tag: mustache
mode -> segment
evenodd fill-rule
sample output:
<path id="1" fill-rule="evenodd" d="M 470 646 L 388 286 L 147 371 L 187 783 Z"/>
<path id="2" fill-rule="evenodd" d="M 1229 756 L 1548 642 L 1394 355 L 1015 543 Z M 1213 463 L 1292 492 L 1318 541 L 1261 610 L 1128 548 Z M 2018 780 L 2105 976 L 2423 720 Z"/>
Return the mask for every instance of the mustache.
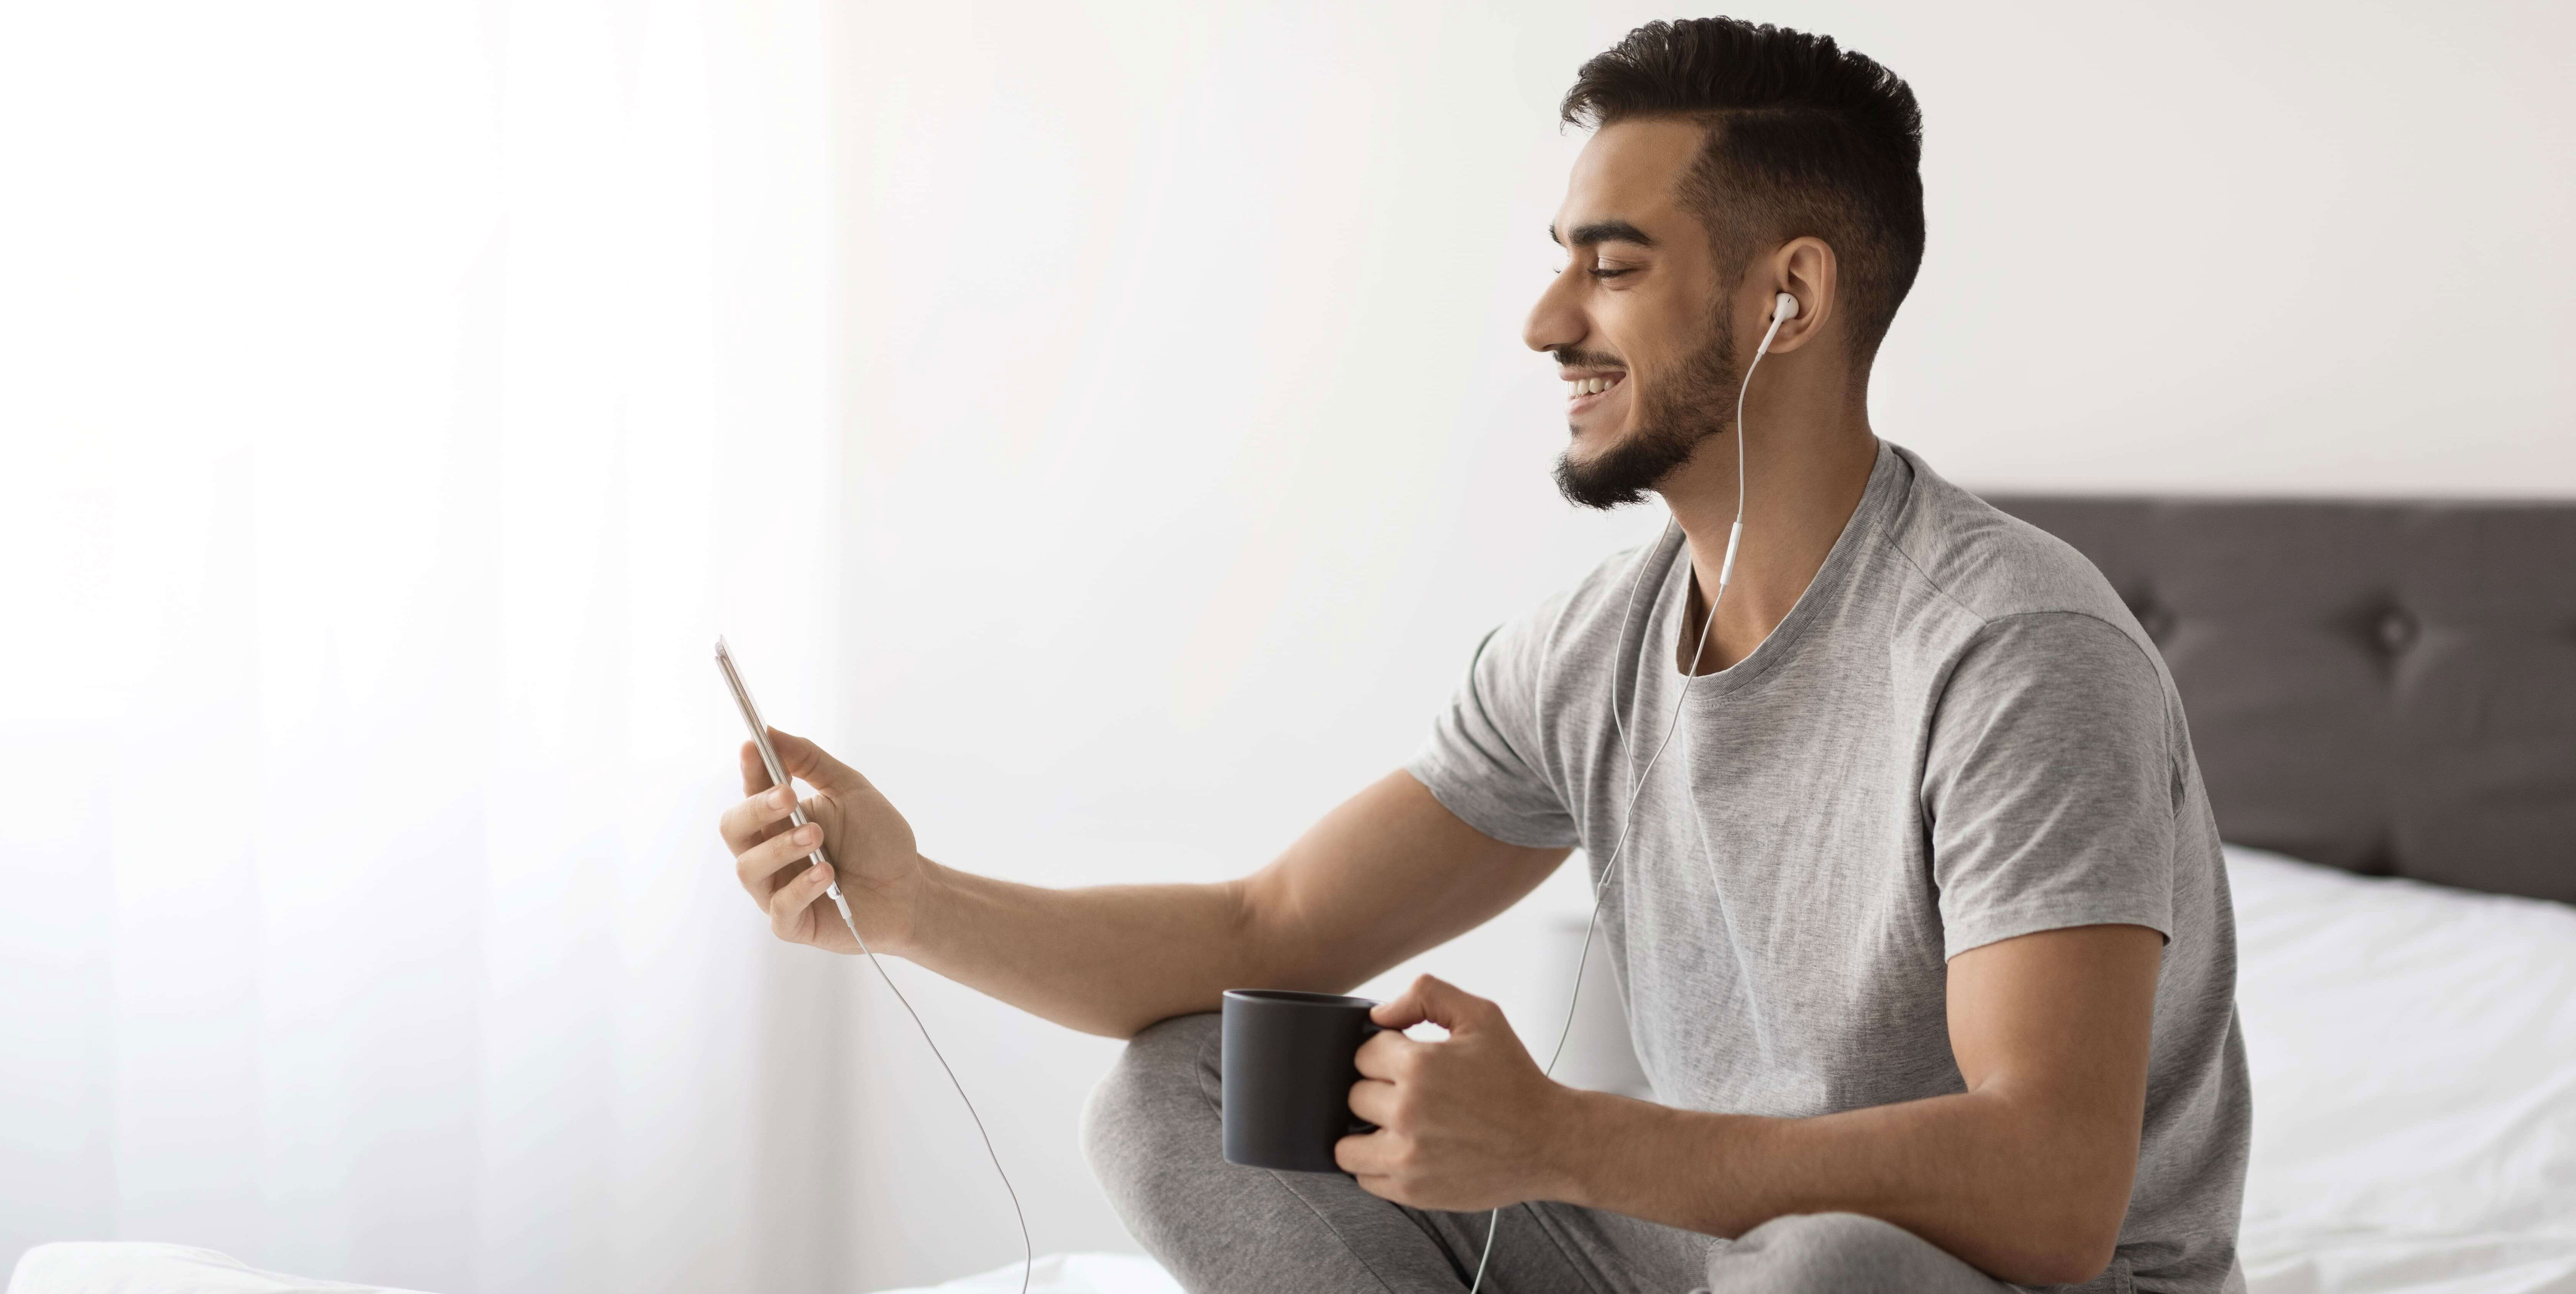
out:
<path id="1" fill-rule="evenodd" d="M 1571 347 L 1553 348 L 1548 352 L 1561 368 L 1625 368 L 1625 363 L 1614 356 L 1603 353 L 1585 351 Z"/>

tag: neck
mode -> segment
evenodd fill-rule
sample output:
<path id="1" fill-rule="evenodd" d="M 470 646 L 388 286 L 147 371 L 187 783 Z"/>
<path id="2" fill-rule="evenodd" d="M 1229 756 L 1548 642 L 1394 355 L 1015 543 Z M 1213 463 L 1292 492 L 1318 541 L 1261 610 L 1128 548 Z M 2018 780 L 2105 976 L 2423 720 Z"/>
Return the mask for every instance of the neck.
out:
<path id="1" fill-rule="evenodd" d="M 1658 487 L 1688 541 L 1695 580 L 1685 630 L 1676 650 L 1676 668 L 1689 669 L 1700 629 L 1706 626 L 1708 641 L 1699 651 L 1698 673 L 1721 671 L 1749 656 L 1788 614 L 1811 583 L 1864 494 L 1879 449 L 1863 404 L 1803 400 L 1783 382 L 1766 401 L 1758 379 L 1746 405 L 1745 422 L 1753 431 L 1743 446 L 1750 486 L 1744 497 L 1743 534 L 1733 571 L 1712 621 L 1707 617 L 1737 509 L 1737 432 L 1711 439 Z"/>

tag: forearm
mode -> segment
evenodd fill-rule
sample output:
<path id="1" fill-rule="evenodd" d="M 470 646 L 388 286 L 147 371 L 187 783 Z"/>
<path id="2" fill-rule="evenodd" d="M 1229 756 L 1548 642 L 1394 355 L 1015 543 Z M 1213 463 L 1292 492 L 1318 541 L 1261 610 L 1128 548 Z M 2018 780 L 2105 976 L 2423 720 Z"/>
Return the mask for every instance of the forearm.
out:
<path id="1" fill-rule="evenodd" d="M 891 952 L 998 999 L 1078 1031 L 1124 1038 L 1163 1018 L 1217 1008 L 1225 988 L 1284 987 L 1340 992 L 1348 983 L 1292 982 L 1297 972 L 1279 970 L 1247 902 L 1244 883 L 1135 885 L 1048 889 L 964 873 L 927 862 L 911 930 Z"/>
<path id="2" fill-rule="evenodd" d="M 1243 878 L 1216 884 L 1129 885 L 1057 890 L 993 880 L 922 862 L 920 887 L 894 951 L 946 976 L 1070 1028 L 1122 1038 L 1173 1014 L 1216 1009 L 1228 987 L 1284 988 L 1339 993 L 1480 923 L 1527 893 L 1564 858 L 1566 850 L 1513 847 L 1485 838 L 1450 814 L 1410 775 L 1397 771 L 1325 815 L 1274 862 Z"/>
<path id="3" fill-rule="evenodd" d="M 898 951 L 909 960 L 997 999 L 1078 1031 L 1123 1038 L 1162 1018 L 1217 1008 L 1222 993 L 1249 972 L 1242 936 L 1246 916 L 1239 887 L 1233 883 L 1142 885 L 1049 889 L 960 872 L 925 861 L 922 892 L 916 903 L 913 927 Z"/>
<path id="4" fill-rule="evenodd" d="M 1572 1093 L 1551 1160 L 1561 1166 L 1559 1190 L 1569 1201 L 1717 1236 L 1735 1237 L 1772 1218 L 1800 1213 L 1856 1212 L 1895 1223 L 2003 1279 L 2042 1284 L 2088 1280 L 2108 1260 L 2126 1204 L 2138 1142 L 2102 1131 L 2099 1120 L 2060 1118 L 2000 1091 L 1977 1091 L 1806 1119 L 1776 1119 L 1686 1111 L 1595 1093 Z"/>

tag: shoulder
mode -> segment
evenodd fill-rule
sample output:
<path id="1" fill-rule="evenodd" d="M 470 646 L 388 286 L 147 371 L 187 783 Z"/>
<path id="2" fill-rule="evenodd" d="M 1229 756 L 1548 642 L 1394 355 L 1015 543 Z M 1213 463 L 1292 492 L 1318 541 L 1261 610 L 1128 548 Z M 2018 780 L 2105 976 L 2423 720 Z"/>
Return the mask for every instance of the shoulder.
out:
<path id="1" fill-rule="evenodd" d="M 2116 712 L 2132 722 L 2178 723 L 2179 705 L 2159 651 L 2107 578 L 2073 547 L 1939 477 L 1908 451 L 1897 449 L 1913 470 L 1913 485 L 1902 511 L 1887 528 L 1884 542 L 1908 585 L 1916 619 L 1941 626 L 1917 660 L 1944 712 L 1977 711 L 1991 705 L 2062 701 L 2047 707 L 2106 721 Z"/>
<path id="2" fill-rule="evenodd" d="M 1913 470 L 1913 486 L 1903 509 L 1889 527 L 1885 541 L 1928 593 L 1980 622 L 2062 613 L 2092 618 L 2147 643 L 2132 614 L 2105 577 L 2081 553 L 2055 536 L 2010 515 L 1937 475 L 1910 451 L 1895 448 Z"/>

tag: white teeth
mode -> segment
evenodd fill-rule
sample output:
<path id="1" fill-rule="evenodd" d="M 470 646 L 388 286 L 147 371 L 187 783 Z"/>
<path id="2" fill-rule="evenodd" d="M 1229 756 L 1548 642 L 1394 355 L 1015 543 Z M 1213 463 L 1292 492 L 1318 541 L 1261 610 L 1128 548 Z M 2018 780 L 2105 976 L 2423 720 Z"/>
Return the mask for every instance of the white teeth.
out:
<path id="1" fill-rule="evenodd" d="M 1574 380 L 1566 383 L 1570 397 L 1599 393 L 1607 390 L 1618 381 L 1615 377 L 1595 377 L 1591 378 Z"/>

